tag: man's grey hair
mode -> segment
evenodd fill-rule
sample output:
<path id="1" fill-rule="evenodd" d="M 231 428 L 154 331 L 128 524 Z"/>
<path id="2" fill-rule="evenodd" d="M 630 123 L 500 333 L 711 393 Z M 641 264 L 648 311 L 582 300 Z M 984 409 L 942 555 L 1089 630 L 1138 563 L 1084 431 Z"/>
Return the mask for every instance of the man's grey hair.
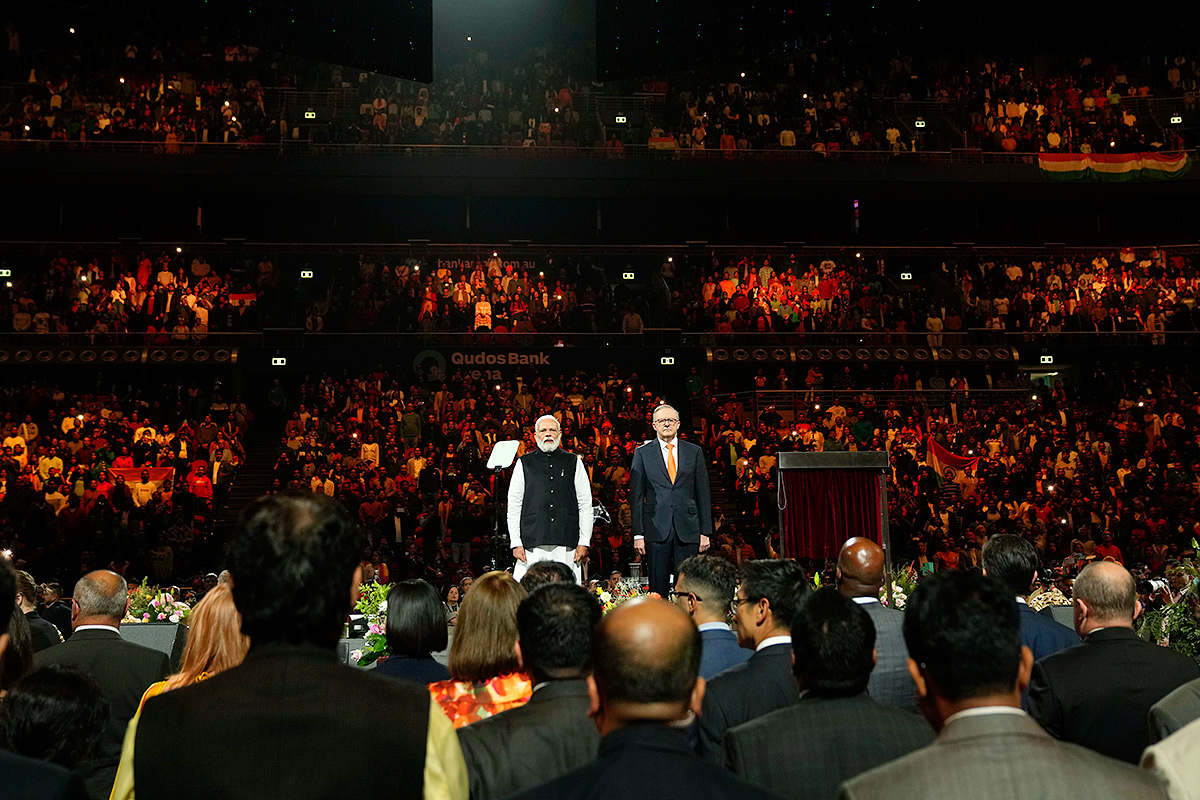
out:
<path id="1" fill-rule="evenodd" d="M 81 617 L 100 617 L 120 620 L 124 616 L 128 599 L 128 586 L 126 580 L 115 573 L 110 573 L 116 580 L 111 582 L 110 587 L 106 588 L 105 583 L 86 575 L 79 580 L 75 586 L 73 598 L 79 606 Z"/>
<path id="2" fill-rule="evenodd" d="M 534 430 L 536 431 L 540 424 L 544 420 L 548 420 L 553 422 L 558 430 L 561 431 L 561 425 L 557 418 L 550 414 L 546 414 L 539 417 L 534 423 Z"/>
<path id="3" fill-rule="evenodd" d="M 1117 621 L 1132 620 L 1135 614 L 1137 601 L 1136 584 L 1131 574 L 1123 569 L 1119 571 L 1102 567 L 1103 562 L 1086 566 L 1074 581 L 1073 596 L 1091 606 L 1094 618 L 1101 621 Z"/>
<path id="4" fill-rule="evenodd" d="M 658 405 L 653 411 L 652 414 L 652 420 L 656 417 L 658 412 L 661 410 L 668 409 L 675 413 L 676 417 L 679 417 L 679 412 L 675 407 L 665 403 Z"/>

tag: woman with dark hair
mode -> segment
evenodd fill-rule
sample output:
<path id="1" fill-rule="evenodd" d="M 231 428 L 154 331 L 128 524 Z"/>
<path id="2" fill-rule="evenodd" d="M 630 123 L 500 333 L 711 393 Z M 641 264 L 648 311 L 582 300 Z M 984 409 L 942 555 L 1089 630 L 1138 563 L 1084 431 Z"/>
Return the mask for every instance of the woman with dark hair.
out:
<path id="1" fill-rule="evenodd" d="M 102 691 L 92 678 L 83 671 L 59 665 L 51 665 L 29 673 L 7 696 L 3 704 L 4 713 L 0 718 L 0 746 L 20 755 L 53 763 L 73 771 L 90 758 L 106 727 L 109 715 L 108 703 Z"/>
<path id="2" fill-rule="evenodd" d="M 447 668 L 433 659 L 431 654 L 447 648 L 448 638 L 445 610 L 436 590 L 431 584 L 419 579 L 400 581 L 392 587 L 388 594 L 385 631 L 390 656 L 379 661 L 375 669 L 377 674 L 427 684 L 448 680 L 451 674 Z"/>
<path id="3" fill-rule="evenodd" d="M 451 584 L 445 591 L 444 609 L 447 623 L 453 625 L 457 616 L 461 600 L 462 591 L 457 584 Z"/>
<path id="4" fill-rule="evenodd" d="M 31 631 L 25 615 L 15 604 L 8 627 L 9 643 L 7 649 L 0 653 L 0 702 L 4 699 L 9 691 L 32 670 L 34 657 Z"/>
<path id="5" fill-rule="evenodd" d="M 467 590 L 460 607 L 449 657 L 451 679 L 429 684 L 430 692 L 457 728 L 524 704 L 532 694 L 532 682 L 521 670 L 514 648 L 517 639 L 516 612 L 520 603 L 527 595 L 526 591 L 508 572 L 493 571 L 484 574 Z"/>

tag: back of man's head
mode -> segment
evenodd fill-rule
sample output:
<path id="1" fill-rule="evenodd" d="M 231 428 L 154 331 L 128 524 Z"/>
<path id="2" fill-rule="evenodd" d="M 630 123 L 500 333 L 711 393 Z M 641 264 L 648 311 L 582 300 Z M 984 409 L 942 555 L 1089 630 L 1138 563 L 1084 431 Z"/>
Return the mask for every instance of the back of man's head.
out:
<path id="1" fill-rule="evenodd" d="M 242 631 L 256 645 L 271 641 L 335 648 L 351 603 L 351 586 L 361 551 L 359 537 L 353 521 L 341 504 L 321 493 L 284 493 L 261 498 L 243 512 L 229 559 L 235 605 L 242 616 Z"/>
<path id="2" fill-rule="evenodd" d="M 974 572 L 947 571 L 922 582 L 910 599 L 905 613 L 904 634 L 910 657 L 924 669 L 942 697 L 950 702 L 1014 691 L 1016 684 L 1022 650 L 1016 601 L 1011 592 L 997 579 Z"/>
<path id="3" fill-rule="evenodd" d="M 16 602 L 17 585 L 15 573 L 7 559 L 0 557 L 0 636 L 7 636 L 8 628 Z M 0 647 L 0 657 L 3 653 L 3 647 Z"/>
<path id="4" fill-rule="evenodd" d="M 874 654 L 876 631 L 869 614 L 856 603 L 833 588 L 827 587 L 816 591 L 805 600 L 793 621 L 791 629 L 795 674 L 804 690 L 827 695 L 855 695 L 865 691 L 875 663 Z"/>
<path id="5" fill-rule="evenodd" d="M 596 629 L 592 645 L 593 672 L 597 690 L 603 701 L 631 706 L 657 704 L 679 704 L 681 712 L 689 701 L 698 677 L 702 643 L 699 632 L 686 614 L 662 600 L 643 599 L 624 603 L 603 618 Z"/>
<path id="6" fill-rule="evenodd" d="M 543 560 L 530 565 L 521 579 L 520 584 L 530 594 L 536 589 L 548 584 L 556 582 L 575 583 L 575 577 L 573 571 L 563 563 L 551 560 Z"/>
<path id="7" fill-rule="evenodd" d="M 678 567 L 678 584 L 683 591 L 691 592 L 698 599 L 697 605 L 704 619 L 699 621 L 724 621 L 728 615 L 730 601 L 735 595 L 738 577 L 737 568 L 726 559 L 711 555 L 696 555 L 685 560 Z"/>
<path id="8" fill-rule="evenodd" d="M 1075 580 L 1073 590 L 1074 599 L 1087 605 L 1090 622 L 1112 626 L 1130 626 L 1135 616 L 1137 599 L 1136 584 L 1131 574 L 1119 563 L 1102 561 L 1090 564 L 1083 569 Z"/>
<path id="9" fill-rule="evenodd" d="M 74 589 L 73 598 L 78 607 L 78 613 L 72 620 L 75 626 L 92 623 L 118 625 L 125 614 L 128 602 L 128 586 L 126 580 L 116 573 L 108 570 L 96 570 L 85 575 L 78 581 Z"/>
<path id="10" fill-rule="evenodd" d="M 854 537 L 846 541 L 841 549 L 837 564 L 839 575 L 838 589 L 849 598 L 861 596 L 877 598 L 884 581 L 885 563 L 883 550 L 878 544 L 864 537 Z"/>
<path id="11" fill-rule="evenodd" d="M 767 599 L 776 629 L 787 630 L 794 619 L 802 602 L 812 589 L 802 567 L 794 561 L 779 559 L 760 559 L 744 562 L 741 568 L 741 582 L 746 598 L 752 601 Z"/>
<path id="12" fill-rule="evenodd" d="M 582 679 L 591 669 L 591 652 L 593 632 L 603 613 L 595 596 L 573 582 L 557 581 L 539 587 L 521 602 L 517 611 L 518 640 L 524 665 L 536 683 L 557 679 Z"/>
<path id="13" fill-rule="evenodd" d="M 1029 594 L 1038 566 L 1038 558 L 1036 550 L 1031 543 L 1020 537 L 1012 534 L 996 534 L 985 543 L 982 550 L 982 566 L 988 575 L 996 578 L 1009 588 L 1014 595 L 1023 596 Z"/>

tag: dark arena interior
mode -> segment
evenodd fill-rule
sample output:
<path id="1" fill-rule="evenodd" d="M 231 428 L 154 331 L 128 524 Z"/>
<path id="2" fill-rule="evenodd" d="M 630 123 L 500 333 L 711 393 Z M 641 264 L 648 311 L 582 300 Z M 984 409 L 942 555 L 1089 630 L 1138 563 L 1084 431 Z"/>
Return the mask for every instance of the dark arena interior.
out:
<path id="1" fill-rule="evenodd" d="M 944 0 L 703 4 L 675 0 L 147 1 L 77 0 L 6 9 L 0 108 L 0 482 L 0 686 L 0 798 L 340 797 L 366 790 L 442 799 L 644 797 L 940 798 L 971 786 L 987 799 L 1046 792 L 1127 798 L 1200 796 L 1200 376 L 1193 358 L 1200 341 L 1200 62 L 1190 10 L 1156 11 L 1155 35 L 1139 39 L 1086 9 L 963 9 Z"/>

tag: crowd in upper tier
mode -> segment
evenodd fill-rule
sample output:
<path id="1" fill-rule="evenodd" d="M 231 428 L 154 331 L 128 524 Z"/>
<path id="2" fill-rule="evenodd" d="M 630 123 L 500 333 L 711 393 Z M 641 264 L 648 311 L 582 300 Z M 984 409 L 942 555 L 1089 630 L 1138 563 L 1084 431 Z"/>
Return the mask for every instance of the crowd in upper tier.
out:
<path id="1" fill-rule="evenodd" d="M 1169 118 L 1193 104 L 1200 62 L 1184 52 L 1117 62 L 1084 55 L 1027 64 L 1017 58 L 856 52 L 852 57 L 830 52 L 765 66 L 750 73 L 733 68 L 652 78 L 639 87 L 589 83 L 592 66 L 551 47 L 535 47 L 512 59 L 494 58 L 481 49 L 437 72 L 433 84 L 423 85 L 345 67 L 310 62 L 240 44 L 130 33 L 123 38 L 56 32 L 49 41 L 22 42 L 22 31 L 10 26 L 5 79 L 15 90 L 0 119 L 0 138 L 72 142 L 155 142 L 163 153 L 189 152 L 206 143 L 276 144 L 292 140 L 341 145 L 425 144 L 524 147 L 563 146 L 593 148 L 616 157 L 630 144 L 695 152 L 761 150 L 809 151 L 831 156 L 844 152 L 898 152 L 968 146 L 1001 152 L 1133 152 L 1181 149 L 1186 141 Z M 578 101 L 582 95 L 626 95 L 639 88 L 649 100 L 630 101 L 634 130 Z M 268 94 L 274 87 L 336 92 L 318 104 L 317 120 L 307 121 Z M 1178 99 L 1179 107 L 1151 108 L 1145 98 Z M 910 101 L 929 101 L 920 111 L 911 111 Z"/>
<path id="2" fill-rule="evenodd" d="M 668 257 L 642 275 L 642 284 L 617 279 L 626 259 L 550 255 L 512 262 L 491 254 L 452 260 L 371 254 L 347 257 L 307 281 L 298 278 L 304 257 L 290 254 L 210 258 L 200 249 L 57 255 L 42 267 L 33 256 L 17 269 L 14 287 L 0 291 L 0 331 L 41 334 L 146 333 L 150 342 L 196 343 L 217 332 L 259 331 L 264 326 L 302 328 L 308 332 L 525 333 L 604 332 L 640 333 L 649 326 L 732 334 L 747 332 L 829 332 L 921 335 L 930 347 L 953 344 L 969 329 L 1056 333 L 1065 331 L 1142 332 L 1150 343 L 1164 342 L 1168 331 L 1197 331 L 1200 282 L 1189 248 L 1123 247 L 1118 250 L 1080 251 L 1065 255 L 960 258 L 948 255 L 904 281 L 904 260 L 866 251 L 767 256 L 720 253 Z"/>

